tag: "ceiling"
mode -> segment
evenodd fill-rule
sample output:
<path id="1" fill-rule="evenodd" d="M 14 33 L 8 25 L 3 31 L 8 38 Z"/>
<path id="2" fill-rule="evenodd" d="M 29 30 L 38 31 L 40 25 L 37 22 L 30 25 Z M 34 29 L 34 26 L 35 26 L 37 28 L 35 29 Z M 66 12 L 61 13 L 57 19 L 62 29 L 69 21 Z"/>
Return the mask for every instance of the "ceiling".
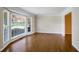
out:
<path id="1" fill-rule="evenodd" d="M 67 8 L 65 7 L 20 7 L 23 9 L 35 15 L 59 15 Z"/>

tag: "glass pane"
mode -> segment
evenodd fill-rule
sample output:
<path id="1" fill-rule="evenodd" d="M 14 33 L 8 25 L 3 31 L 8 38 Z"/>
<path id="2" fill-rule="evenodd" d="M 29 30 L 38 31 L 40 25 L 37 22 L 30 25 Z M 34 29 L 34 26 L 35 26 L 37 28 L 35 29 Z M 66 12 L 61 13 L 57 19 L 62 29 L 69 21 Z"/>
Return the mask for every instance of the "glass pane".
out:
<path id="1" fill-rule="evenodd" d="M 7 25 L 7 12 L 4 12 L 4 24 Z"/>
<path id="2" fill-rule="evenodd" d="M 24 16 L 12 14 L 12 20 L 11 27 L 12 33 L 12 37 L 16 36 L 20 34 L 25 33 L 25 17 Z"/>
<path id="3" fill-rule="evenodd" d="M 9 32 L 8 29 L 9 31 L 8 26 L 8 22 L 7 24 L 8 21 L 7 16 L 7 12 L 4 12 L 4 22 L 3 26 L 4 24 L 3 30 L 4 28 L 4 43 L 6 43 L 9 39 Z"/>
<path id="4" fill-rule="evenodd" d="M 8 40 L 8 31 L 5 27 L 4 32 L 4 42 L 6 43 Z"/>

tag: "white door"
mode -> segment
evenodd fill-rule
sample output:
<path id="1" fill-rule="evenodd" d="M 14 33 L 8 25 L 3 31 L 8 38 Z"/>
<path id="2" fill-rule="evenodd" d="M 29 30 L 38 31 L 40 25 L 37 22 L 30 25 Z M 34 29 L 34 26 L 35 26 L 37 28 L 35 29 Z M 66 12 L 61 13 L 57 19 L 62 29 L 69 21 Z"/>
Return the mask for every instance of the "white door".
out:
<path id="1" fill-rule="evenodd" d="M 6 10 L 4 10 L 3 13 L 3 42 L 4 44 L 8 42 L 9 40 L 9 12 Z"/>

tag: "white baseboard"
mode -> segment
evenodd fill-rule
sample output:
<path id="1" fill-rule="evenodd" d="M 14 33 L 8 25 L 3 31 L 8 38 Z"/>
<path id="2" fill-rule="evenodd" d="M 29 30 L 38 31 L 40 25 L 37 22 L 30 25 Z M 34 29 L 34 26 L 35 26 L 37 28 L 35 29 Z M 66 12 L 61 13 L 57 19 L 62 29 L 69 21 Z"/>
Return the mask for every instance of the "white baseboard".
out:
<path id="1" fill-rule="evenodd" d="M 38 33 L 42 33 L 53 34 L 59 34 L 63 36 L 63 34 L 59 33 L 55 33 L 43 32 L 35 32 Z"/>
<path id="2" fill-rule="evenodd" d="M 79 51 L 79 47 L 78 49 L 74 44 L 73 47 L 78 51 Z"/>

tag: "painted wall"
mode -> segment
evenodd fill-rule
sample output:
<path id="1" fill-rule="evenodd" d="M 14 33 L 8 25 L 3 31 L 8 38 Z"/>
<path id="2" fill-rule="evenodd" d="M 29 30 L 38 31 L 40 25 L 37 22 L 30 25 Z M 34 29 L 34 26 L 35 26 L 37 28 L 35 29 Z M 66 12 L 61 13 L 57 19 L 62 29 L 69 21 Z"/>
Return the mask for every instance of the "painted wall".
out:
<path id="1" fill-rule="evenodd" d="M 62 30 L 63 32 L 63 27 L 62 29 L 63 25 L 62 27 L 63 23 L 63 21 L 61 20 L 63 20 L 61 16 L 37 16 L 36 19 L 36 32 L 49 33 L 50 33 L 63 34 Z"/>
<path id="2" fill-rule="evenodd" d="M 35 24 L 36 26 L 35 20 L 36 22 L 35 16 L 32 16 L 32 33 L 35 33 Z"/>
<path id="3" fill-rule="evenodd" d="M 2 27 L 3 21 L 2 22 L 3 18 L 3 11 L 2 13 L 3 9 L 4 8 L 0 8 L 0 50 L 3 46 L 3 39 L 2 41 L 3 37 L 2 35 L 3 35 L 2 29 L 3 31 L 3 25 Z"/>
<path id="4" fill-rule="evenodd" d="M 73 25 L 72 30 L 72 44 L 79 52 L 79 8 L 72 8 L 72 27 Z"/>

